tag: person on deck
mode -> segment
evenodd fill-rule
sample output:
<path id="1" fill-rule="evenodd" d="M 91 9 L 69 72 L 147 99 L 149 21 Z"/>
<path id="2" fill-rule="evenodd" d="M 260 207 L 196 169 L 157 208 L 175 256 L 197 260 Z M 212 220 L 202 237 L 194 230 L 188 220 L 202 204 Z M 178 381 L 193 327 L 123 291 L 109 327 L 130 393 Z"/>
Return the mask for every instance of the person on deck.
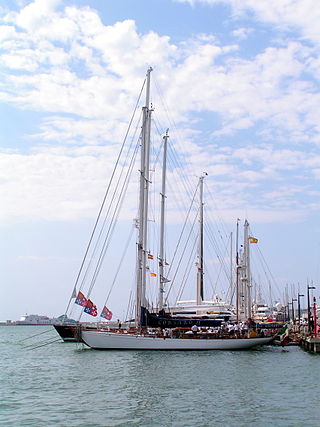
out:
<path id="1" fill-rule="evenodd" d="M 197 325 L 193 325 L 191 328 L 191 331 L 195 334 L 197 334 L 198 330 L 198 326 Z"/>

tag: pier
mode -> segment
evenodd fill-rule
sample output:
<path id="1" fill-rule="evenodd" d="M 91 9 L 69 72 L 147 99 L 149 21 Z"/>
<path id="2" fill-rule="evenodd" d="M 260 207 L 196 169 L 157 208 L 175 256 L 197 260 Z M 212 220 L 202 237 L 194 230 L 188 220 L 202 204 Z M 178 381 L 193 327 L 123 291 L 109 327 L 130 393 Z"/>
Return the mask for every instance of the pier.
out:
<path id="1" fill-rule="evenodd" d="M 318 337 L 309 336 L 307 337 L 301 337 L 300 343 L 300 347 L 305 350 L 311 353 L 320 353 L 320 338 Z"/>
<path id="2" fill-rule="evenodd" d="M 320 342 L 319 331 L 319 327 L 316 322 L 314 325 L 312 325 L 305 327 L 300 327 L 298 331 L 297 335 L 299 339 L 299 344 L 302 349 L 311 353 L 320 353 Z"/>
<path id="3" fill-rule="evenodd" d="M 316 353 L 320 354 L 320 333 L 319 326 L 316 324 L 311 326 L 315 326 L 315 331 L 313 327 L 303 325 L 305 326 L 297 325 L 290 325 L 289 323 L 287 331 L 282 337 L 282 341 L 284 345 L 290 345 L 293 343 L 297 343 L 304 350 L 311 353 Z"/>

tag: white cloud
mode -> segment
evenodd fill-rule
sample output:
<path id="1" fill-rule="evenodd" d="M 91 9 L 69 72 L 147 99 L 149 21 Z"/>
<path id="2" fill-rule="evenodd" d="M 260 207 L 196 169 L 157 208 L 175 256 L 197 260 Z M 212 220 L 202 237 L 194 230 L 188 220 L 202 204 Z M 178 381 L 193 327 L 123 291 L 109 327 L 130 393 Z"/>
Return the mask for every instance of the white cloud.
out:
<path id="1" fill-rule="evenodd" d="M 1 58 L 2 80 L 0 87 L 0 99 L 20 108 L 41 112 L 44 116 L 38 130 L 29 140 L 42 146 L 25 154 L 3 152 L 0 158 L 2 174 L 1 197 L 6 207 L 1 213 L 3 217 L 52 218 L 76 218 L 91 216 L 98 203 L 134 106 L 146 69 L 150 64 L 154 66 L 157 90 L 153 91 L 152 100 L 161 125 L 168 127 L 166 114 L 161 112 L 161 95 L 166 101 L 172 114 L 169 119 L 179 127 L 185 158 L 191 169 L 208 172 L 212 191 L 218 191 L 217 201 L 228 209 L 238 206 L 242 209 L 264 199 L 278 209 L 273 218 L 289 215 L 294 218 L 303 216 L 301 212 L 291 212 L 290 207 L 296 207 L 295 197 L 306 190 L 306 183 L 298 184 L 295 192 L 288 194 L 284 185 L 277 191 L 278 182 L 285 181 L 287 172 L 302 175 L 301 167 L 309 165 L 308 177 L 318 177 L 319 164 L 315 157 L 304 153 L 304 143 L 319 144 L 319 99 L 316 83 L 319 74 L 315 48 L 295 39 L 279 40 L 249 59 L 241 58 L 240 46 L 232 44 L 223 45 L 211 34 L 200 34 L 175 45 L 169 37 L 152 32 L 141 34 L 132 19 L 104 26 L 97 12 L 89 8 L 64 7 L 57 1 L 44 2 L 36 0 L 17 13 L 7 14 L 0 30 L 4 53 Z M 215 123 L 205 135 L 198 130 L 190 130 L 193 125 L 200 130 L 203 111 L 215 118 Z M 259 17 L 265 8 L 249 1 L 230 3 L 238 11 L 254 9 Z M 280 23 L 282 9 L 274 6 L 274 10 L 264 17 L 264 21 Z M 252 35 L 252 29 L 243 27 L 234 31 L 239 40 Z M 242 139 L 233 146 L 222 139 L 227 136 Z M 249 130 L 251 135 L 241 138 L 241 133 Z M 294 150 L 287 142 L 296 144 Z M 287 1 L 288 9 L 294 4 Z M 308 200 L 304 207 L 311 206 Z M 307 31 L 301 24 L 300 30 Z"/>
<path id="2" fill-rule="evenodd" d="M 275 25 L 283 30 L 288 29 L 300 30 L 302 36 L 316 43 L 320 42 L 319 24 L 320 16 L 320 5 L 317 1 L 311 0 L 270 0 L 266 1 L 248 0 L 174 0 L 178 2 L 188 3 L 195 7 L 198 3 L 212 5 L 223 3 L 230 6 L 235 14 L 241 17 L 249 12 L 254 13 L 256 18 L 262 22 L 270 23 Z"/>
<path id="3" fill-rule="evenodd" d="M 18 13 L 12 13 L 8 16 L 7 20 L 12 22 L 13 20 L 20 27 L 26 30 L 31 31 L 37 31 L 40 27 L 44 27 L 51 21 L 50 17 L 55 8 L 60 2 L 60 0 L 46 0 L 45 2 L 41 0 L 35 0 L 26 6 Z"/>
<path id="4" fill-rule="evenodd" d="M 243 28 L 239 28 L 233 31 L 232 33 L 235 37 L 239 39 L 243 39 L 243 40 L 249 37 L 249 35 L 253 33 L 254 31 L 254 29 L 253 28 L 249 28 L 241 27 Z"/>
<path id="5" fill-rule="evenodd" d="M 9 40 L 15 37 L 15 30 L 12 26 L 8 25 L 3 25 L 1 26 L 0 27 L 0 38 L 1 42 L 4 42 L 5 40 Z"/>
<path id="6" fill-rule="evenodd" d="M 108 151 L 101 156 L 86 154 L 75 156 L 75 152 L 68 156 L 66 152 L 50 153 L 50 149 L 42 152 L 27 155 L 17 154 L 0 154 L 1 174 L 0 179 L 1 183 L 0 190 L 3 206 L 2 211 L 0 215 L 3 221 L 10 218 L 10 221 L 22 220 L 20 218 L 44 220 L 85 218 L 95 214 L 106 184 L 107 177 L 110 173 L 105 157 Z"/>

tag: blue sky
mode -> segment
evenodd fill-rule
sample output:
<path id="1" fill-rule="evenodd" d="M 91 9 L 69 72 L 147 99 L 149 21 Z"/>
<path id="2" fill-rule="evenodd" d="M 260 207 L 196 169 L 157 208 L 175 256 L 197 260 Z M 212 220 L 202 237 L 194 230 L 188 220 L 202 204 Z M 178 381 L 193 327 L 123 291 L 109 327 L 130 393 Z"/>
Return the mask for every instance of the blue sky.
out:
<path id="1" fill-rule="evenodd" d="M 280 294 L 287 285 L 293 294 L 304 291 L 307 281 L 319 282 L 319 194 L 320 163 L 319 142 L 319 96 L 320 4 L 311 0 L 139 0 L 97 1 L 45 0 L 4 0 L 0 7 L 0 175 L 0 209 L 1 290 L 6 303 L 2 305 L 1 320 L 18 318 L 26 312 L 59 316 L 64 311 L 115 159 L 147 68 L 153 66 L 155 80 L 167 105 L 180 140 L 178 147 L 185 152 L 184 165 L 197 177 L 204 171 L 208 172 L 207 184 L 226 228 L 234 232 L 236 219 L 248 218 L 253 232 L 259 239 L 259 247 L 268 263 Z M 160 113 L 161 102 L 155 98 L 156 111 L 165 129 L 164 116 Z M 133 222 L 133 203 L 123 221 Z M 122 310 L 114 303 L 113 310 L 121 317 Z"/>

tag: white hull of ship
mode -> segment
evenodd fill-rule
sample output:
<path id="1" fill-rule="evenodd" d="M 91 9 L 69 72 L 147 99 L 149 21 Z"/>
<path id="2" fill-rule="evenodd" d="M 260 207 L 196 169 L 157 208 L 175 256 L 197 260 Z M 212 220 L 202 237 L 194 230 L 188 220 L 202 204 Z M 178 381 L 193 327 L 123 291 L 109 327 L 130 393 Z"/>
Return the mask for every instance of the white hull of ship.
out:
<path id="1" fill-rule="evenodd" d="M 273 337 L 253 338 L 197 338 L 167 338 L 128 334 L 121 334 L 98 331 L 81 331 L 81 338 L 86 345 L 94 349 L 109 350 L 243 350 L 270 343 Z"/>

